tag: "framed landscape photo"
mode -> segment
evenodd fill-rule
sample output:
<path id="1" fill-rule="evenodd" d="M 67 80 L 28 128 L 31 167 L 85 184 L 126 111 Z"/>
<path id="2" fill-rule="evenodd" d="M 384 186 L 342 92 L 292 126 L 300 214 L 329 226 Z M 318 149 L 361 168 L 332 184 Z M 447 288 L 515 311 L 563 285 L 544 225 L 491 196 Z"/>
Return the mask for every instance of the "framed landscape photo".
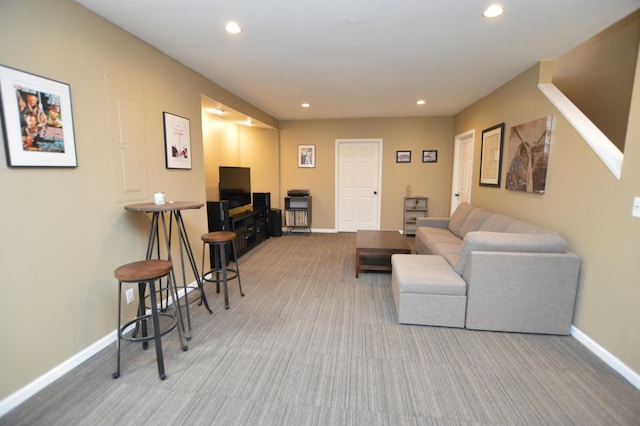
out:
<path id="1" fill-rule="evenodd" d="M 171 169 L 192 169 L 191 157 L 190 134 L 189 120 L 185 118 L 163 111 L 164 132 L 165 140 L 165 148 L 166 168 Z"/>
<path id="2" fill-rule="evenodd" d="M 481 163 L 480 164 L 480 178 L 479 185 L 483 186 L 500 187 L 501 167 L 501 162 L 504 134 L 505 122 L 482 131 Z"/>
<path id="3" fill-rule="evenodd" d="M 411 151 L 401 150 L 400 152 L 400 150 L 396 152 L 396 163 L 411 163 Z"/>
<path id="4" fill-rule="evenodd" d="M 437 161 L 437 150 L 425 150 L 423 151 L 422 152 L 422 162 L 425 163 L 436 163 Z"/>
<path id="5" fill-rule="evenodd" d="M 0 84 L 2 120 L 8 167 L 77 167 L 77 160 L 70 91 L 70 85 L 0 65 Z"/>
<path id="6" fill-rule="evenodd" d="M 316 159 L 316 149 L 315 145 L 298 145 L 298 167 L 305 168 L 314 168 Z"/>

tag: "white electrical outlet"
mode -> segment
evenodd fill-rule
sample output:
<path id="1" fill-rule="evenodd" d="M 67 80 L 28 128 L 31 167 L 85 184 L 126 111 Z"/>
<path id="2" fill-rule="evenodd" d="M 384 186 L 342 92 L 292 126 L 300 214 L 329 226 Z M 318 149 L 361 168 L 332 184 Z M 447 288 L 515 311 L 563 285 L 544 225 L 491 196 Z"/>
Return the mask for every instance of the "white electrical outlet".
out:
<path id="1" fill-rule="evenodd" d="M 636 217 L 640 217 L 640 197 L 634 197 L 633 205 L 632 210 L 632 216 Z"/>
<path id="2" fill-rule="evenodd" d="M 134 289 L 130 288 L 131 289 L 127 289 L 125 295 L 126 293 L 126 300 L 127 304 L 131 304 L 134 300 Z"/>

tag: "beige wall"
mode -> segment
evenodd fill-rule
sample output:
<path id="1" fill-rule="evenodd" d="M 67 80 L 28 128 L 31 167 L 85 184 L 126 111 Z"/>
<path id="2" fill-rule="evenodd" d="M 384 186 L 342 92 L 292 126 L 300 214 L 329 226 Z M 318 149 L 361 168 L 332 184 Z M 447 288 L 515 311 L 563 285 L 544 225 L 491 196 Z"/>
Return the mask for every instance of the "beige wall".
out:
<path id="1" fill-rule="evenodd" d="M 551 114 L 553 121 L 546 189 L 545 194 L 529 194 L 504 190 L 504 178 L 508 166 L 507 159 L 503 161 L 502 188 L 481 187 L 474 181 L 472 201 L 476 205 L 532 221 L 537 224 L 559 230 L 568 241 L 570 249 L 582 257 L 582 266 L 574 322 L 576 327 L 635 371 L 640 373 L 640 288 L 636 274 L 640 241 L 640 218 L 631 217 L 632 199 L 640 194 L 640 121 L 631 121 L 627 134 L 622 177 L 618 182 L 578 134 L 538 90 L 539 67 L 535 66 L 455 116 L 455 134 L 476 128 L 474 176 L 479 166 L 481 130 L 502 122 L 506 123 L 505 145 L 508 141 L 510 127 Z M 630 116 L 640 116 L 640 84 L 636 84 L 632 96 Z M 640 74 L 636 70 L 635 81 L 640 83 Z"/>
<path id="2" fill-rule="evenodd" d="M 402 118 L 286 121 L 280 122 L 281 176 L 281 191 L 283 198 L 289 189 L 305 188 L 310 190 L 313 200 L 312 228 L 331 230 L 336 229 L 335 218 L 335 185 L 336 139 L 383 139 L 381 230 L 402 230 L 403 201 L 407 185 L 412 185 L 412 195 L 423 195 L 429 197 L 430 216 L 447 216 L 449 211 L 452 161 L 453 122 L 451 117 L 432 117 L 428 118 Z M 316 144 L 316 168 L 297 168 L 297 148 L 299 144 Z M 412 160 L 411 164 L 396 164 L 396 150 L 412 150 Z M 438 163 L 421 163 L 422 150 L 438 150 Z"/>
<path id="3" fill-rule="evenodd" d="M 234 166 L 251 167 L 252 192 L 269 192 L 271 196 L 271 208 L 280 208 L 279 177 L 279 142 L 277 130 L 257 127 L 247 127 L 223 120 L 203 110 L 202 115 L 203 129 L 204 163 L 206 186 L 206 200 L 211 201 L 219 201 L 219 166 Z"/>
<path id="4" fill-rule="evenodd" d="M 0 62 L 5 65 L 70 84 L 79 167 L 70 169 L 8 168 L 4 159 L 0 163 L 0 198 L 0 239 L 2 246 L 0 261 L 2 298 L 0 339 L 3 343 L 0 353 L 0 401 L 113 331 L 115 327 L 117 284 L 113 276 L 114 267 L 144 257 L 149 219 L 141 213 L 126 213 L 123 208 L 126 203 L 116 201 L 115 174 L 120 165 L 112 157 L 113 146 L 109 99 L 106 94 L 107 78 L 142 86 L 144 101 L 137 118 L 143 122 L 146 171 L 144 178 L 147 189 L 135 201 L 151 201 L 150 191 L 164 190 L 168 199 L 206 201 L 201 112 L 201 94 L 216 99 L 265 123 L 277 126 L 276 120 L 97 16 L 70 0 L 51 1 L 3 1 L 0 7 Z M 164 157 L 163 110 L 190 119 L 192 170 L 166 170 Z M 207 230 L 205 209 L 185 212 L 183 216 L 189 233 L 198 235 Z M 51 28 L 25 32 L 25 22 L 32 22 L 36 15 L 52 23 L 55 34 L 54 40 L 45 35 Z M 199 259 L 201 247 L 194 243 L 195 256 Z M 110 366 L 100 373 L 109 379 Z M 277 189 L 277 181 L 269 186 Z"/>
<path id="5" fill-rule="evenodd" d="M 624 145 L 629 117 L 630 96 L 633 86 L 640 36 L 640 9 L 554 61 L 553 83 L 586 115 L 597 125 L 620 150 L 624 152 Z"/>

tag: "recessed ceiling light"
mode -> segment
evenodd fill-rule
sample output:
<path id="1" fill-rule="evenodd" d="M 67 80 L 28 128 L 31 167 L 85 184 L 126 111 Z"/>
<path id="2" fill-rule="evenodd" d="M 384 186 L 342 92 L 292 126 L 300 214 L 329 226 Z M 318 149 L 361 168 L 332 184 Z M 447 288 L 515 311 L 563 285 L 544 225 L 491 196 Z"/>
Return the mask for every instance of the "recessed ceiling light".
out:
<path id="1" fill-rule="evenodd" d="M 427 102 L 423 99 L 421 99 L 416 102 L 418 106 L 419 105 L 423 105 Z"/>
<path id="2" fill-rule="evenodd" d="M 301 106 L 304 108 L 309 108 L 310 106 L 310 104 L 305 102 L 306 103 L 302 103 Z"/>
<path id="3" fill-rule="evenodd" d="M 230 22 L 226 24 L 225 29 L 228 32 L 234 34 L 240 33 L 242 30 L 242 28 L 235 22 Z"/>
<path id="4" fill-rule="evenodd" d="M 210 108 L 209 111 L 215 114 L 219 115 L 223 115 L 226 111 L 224 109 L 218 108 Z"/>
<path id="5" fill-rule="evenodd" d="M 499 16 L 503 13 L 503 9 L 499 4 L 495 4 L 490 6 L 483 12 L 483 16 L 489 18 L 493 18 Z"/>

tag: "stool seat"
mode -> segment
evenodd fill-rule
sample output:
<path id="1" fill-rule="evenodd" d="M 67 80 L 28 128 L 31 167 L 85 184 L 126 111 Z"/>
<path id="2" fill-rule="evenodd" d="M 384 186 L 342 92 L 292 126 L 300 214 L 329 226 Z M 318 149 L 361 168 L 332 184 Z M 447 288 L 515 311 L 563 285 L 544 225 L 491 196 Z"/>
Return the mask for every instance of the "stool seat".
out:
<path id="1" fill-rule="evenodd" d="M 228 231 L 215 231 L 217 232 L 212 232 L 202 235 L 202 239 L 204 243 L 224 243 L 233 241 L 236 237 L 236 233 Z"/>
<path id="2" fill-rule="evenodd" d="M 133 282 L 146 281 L 165 276 L 171 271 L 172 263 L 166 260 L 144 260 L 131 263 L 118 267 L 114 272 L 115 278 L 123 282 Z"/>
<path id="3" fill-rule="evenodd" d="M 202 259 L 202 283 L 207 282 L 216 283 L 216 292 L 220 293 L 220 284 L 222 284 L 224 289 L 225 309 L 229 309 L 228 280 L 237 279 L 241 297 L 244 296 L 241 283 L 240 273 L 236 249 L 236 233 L 228 231 L 216 231 L 203 234 L 201 238 L 203 242 Z M 211 265 L 211 269 L 206 271 L 204 265 L 206 246 L 209 246 Z M 231 248 L 231 254 L 235 263 L 235 268 L 229 268 L 227 264 L 227 248 Z"/>

